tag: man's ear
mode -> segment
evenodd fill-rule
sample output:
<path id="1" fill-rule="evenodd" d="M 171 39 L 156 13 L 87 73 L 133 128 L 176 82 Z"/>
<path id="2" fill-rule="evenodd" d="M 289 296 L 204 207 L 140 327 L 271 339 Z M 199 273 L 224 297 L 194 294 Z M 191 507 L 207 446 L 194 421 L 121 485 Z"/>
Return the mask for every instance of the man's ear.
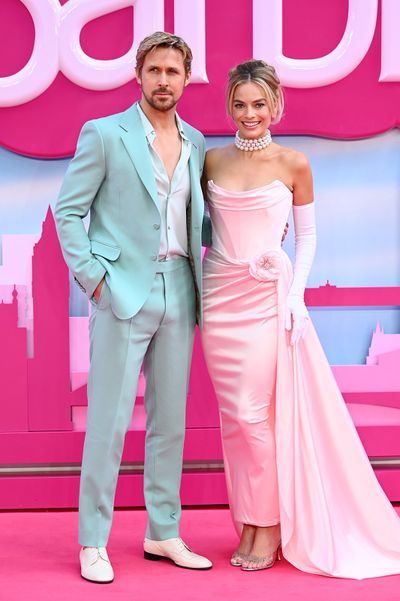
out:
<path id="1" fill-rule="evenodd" d="M 186 75 L 185 82 L 185 88 L 190 82 L 190 81 L 192 73 L 190 70 Z"/>
<path id="2" fill-rule="evenodd" d="M 137 72 L 136 73 L 136 79 L 137 83 L 141 86 L 141 74 Z"/>

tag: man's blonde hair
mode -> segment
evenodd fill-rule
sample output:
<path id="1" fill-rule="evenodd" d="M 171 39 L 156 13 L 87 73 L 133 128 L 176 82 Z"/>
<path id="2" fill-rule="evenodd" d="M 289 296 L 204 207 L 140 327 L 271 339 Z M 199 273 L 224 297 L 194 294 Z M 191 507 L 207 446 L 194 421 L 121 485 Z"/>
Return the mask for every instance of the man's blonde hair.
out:
<path id="1" fill-rule="evenodd" d="M 136 56 L 136 73 L 140 76 L 146 56 L 152 51 L 161 48 L 169 48 L 177 50 L 182 54 L 185 71 L 187 76 L 191 72 L 192 52 L 190 48 L 182 38 L 166 32 L 156 32 L 143 39 L 139 45 Z"/>

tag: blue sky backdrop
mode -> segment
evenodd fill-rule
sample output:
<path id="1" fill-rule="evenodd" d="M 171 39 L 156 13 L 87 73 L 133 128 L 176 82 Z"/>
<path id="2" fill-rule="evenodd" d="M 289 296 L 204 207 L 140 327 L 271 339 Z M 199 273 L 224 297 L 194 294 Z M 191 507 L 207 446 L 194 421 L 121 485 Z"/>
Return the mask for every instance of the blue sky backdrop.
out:
<path id="1" fill-rule="evenodd" d="M 276 136 L 276 142 L 303 151 L 309 158 L 314 173 L 318 241 L 317 254 L 309 281 L 310 286 L 321 286 L 328 280 L 338 286 L 400 286 L 400 130 L 395 130 L 372 138 L 355 141 L 332 140 L 302 136 Z M 68 160 L 45 160 L 26 158 L 0 148 L 0 234 L 30 234 L 39 232 L 49 204 L 54 206 Z M 375 324 L 378 320 L 388 333 L 400 333 L 400 310 L 396 308 L 341 309 L 312 309 L 312 316 L 331 363 L 360 363 L 364 360 Z M 71 291 L 71 315 L 85 314 L 87 308 L 85 298 L 74 285 Z M 285 249 L 293 259 L 293 224 L 285 243 Z M 210 137 L 206 140 L 209 147 L 225 144 L 230 138 Z"/>

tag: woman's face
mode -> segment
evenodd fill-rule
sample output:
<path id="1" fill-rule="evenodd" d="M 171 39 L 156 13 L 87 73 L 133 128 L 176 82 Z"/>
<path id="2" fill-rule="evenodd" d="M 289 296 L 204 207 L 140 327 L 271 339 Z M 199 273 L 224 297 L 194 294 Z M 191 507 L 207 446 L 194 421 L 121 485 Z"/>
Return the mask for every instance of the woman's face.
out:
<path id="1" fill-rule="evenodd" d="M 257 138 L 263 136 L 269 127 L 272 118 L 264 90 L 258 85 L 252 82 L 247 82 L 237 86 L 234 94 L 232 106 L 232 117 L 239 131 L 240 136 L 244 138 Z"/>

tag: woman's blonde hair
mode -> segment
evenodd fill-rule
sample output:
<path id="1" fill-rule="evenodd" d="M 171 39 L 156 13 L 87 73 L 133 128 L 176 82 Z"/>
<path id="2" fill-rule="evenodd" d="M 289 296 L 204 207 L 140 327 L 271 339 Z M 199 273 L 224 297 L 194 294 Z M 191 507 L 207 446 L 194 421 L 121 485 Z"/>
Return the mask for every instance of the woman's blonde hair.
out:
<path id="1" fill-rule="evenodd" d="M 236 90 L 240 85 L 251 82 L 258 85 L 265 93 L 269 109 L 272 116 L 272 123 L 278 123 L 282 116 L 284 107 L 284 102 L 283 91 L 278 77 L 274 67 L 261 60 L 253 59 L 240 64 L 230 70 L 228 84 L 226 100 L 228 113 L 232 116 L 233 101 Z"/>

